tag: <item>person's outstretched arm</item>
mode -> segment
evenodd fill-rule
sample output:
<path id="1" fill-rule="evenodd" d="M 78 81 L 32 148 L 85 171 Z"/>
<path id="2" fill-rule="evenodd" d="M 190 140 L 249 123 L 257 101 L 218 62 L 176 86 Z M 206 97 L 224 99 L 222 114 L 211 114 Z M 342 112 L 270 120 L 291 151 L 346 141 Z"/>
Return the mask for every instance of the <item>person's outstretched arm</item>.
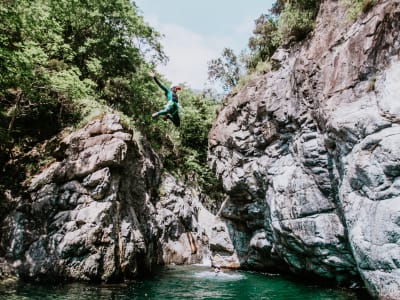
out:
<path id="1" fill-rule="evenodd" d="M 170 90 L 166 88 L 158 79 L 155 75 L 155 73 L 151 72 L 149 72 L 149 74 L 154 80 L 161 89 L 166 93 L 170 92 L 168 91 Z"/>

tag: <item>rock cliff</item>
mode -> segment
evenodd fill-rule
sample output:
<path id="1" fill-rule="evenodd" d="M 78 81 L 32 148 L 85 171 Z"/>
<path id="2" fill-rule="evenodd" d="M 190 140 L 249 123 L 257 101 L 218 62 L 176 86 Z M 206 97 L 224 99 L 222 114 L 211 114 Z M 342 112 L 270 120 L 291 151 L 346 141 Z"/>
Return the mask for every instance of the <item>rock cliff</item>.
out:
<path id="1" fill-rule="evenodd" d="M 132 134 L 123 129 L 118 116 L 110 114 L 92 121 L 83 128 L 69 135 L 63 139 L 55 154 L 58 160 L 32 179 L 27 193 L 22 193 L 15 210 L 9 212 L 2 222 L 0 248 L 6 253 L 0 253 L 0 272 L 14 272 L 20 277 L 32 280 L 54 280 L 113 281 L 136 277 L 152 270 L 154 266 L 171 263 L 199 263 L 208 253 L 208 241 L 205 229 L 198 222 L 198 216 L 204 209 L 200 202 L 200 193 L 198 189 L 186 187 L 167 173 L 162 174 L 160 159 L 145 142 L 132 138 Z"/>
<path id="2" fill-rule="evenodd" d="M 374 298 L 400 299 L 400 1 L 378 1 L 374 8 L 351 24 L 346 21 L 346 10 L 339 1 L 325 1 L 321 2 L 315 30 L 307 40 L 289 49 L 279 49 L 272 58 L 274 70 L 266 74 L 254 76 L 246 86 L 226 101 L 209 135 L 209 163 L 221 180 L 228 197 L 221 207 L 217 218 L 201 206 L 201 193 L 197 188 L 189 187 L 162 170 L 161 162 L 156 153 L 143 141 L 124 129 L 117 115 L 109 114 L 93 120 L 83 128 L 65 137 L 54 154 L 57 161 L 32 179 L 28 190 L 15 199 L 9 194 L 0 195 L 1 203 L 13 203 L 11 211 L 1 211 L 0 260 L 0 278 L 7 272 L 14 272 L 23 278 L 38 280 L 63 280 L 112 281 L 135 277 L 151 271 L 157 265 L 168 264 L 199 263 L 210 255 L 213 263 L 230 268 L 283 271 L 305 274 L 349 284 L 362 280 Z"/>
<path id="3" fill-rule="evenodd" d="M 298 274 L 304 273 L 343 282 L 356 282 L 359 274 L 372 295 L 379 298 L 400 299 L 400 293 L 400 119 L 400 1 L 391 1 L 378 1 L 372 10 L 360 16 L 355 23 L 346 22 L 346 10 L 341 1 L 322 1 L 315 29 L 308 39 L 290 49 L 279 49 L 272 58 L 274 70 L 266 74 L 255 76 L 246 86 L 226 101 L 209 135 L 209 163 L 221 180 L 229 197 L 219 213 L 226 221 L 228 234 L 234 246 L 231 250 L 214 248 L 217 259 L 228 265 L 262 269 L 287 268 Z"/>

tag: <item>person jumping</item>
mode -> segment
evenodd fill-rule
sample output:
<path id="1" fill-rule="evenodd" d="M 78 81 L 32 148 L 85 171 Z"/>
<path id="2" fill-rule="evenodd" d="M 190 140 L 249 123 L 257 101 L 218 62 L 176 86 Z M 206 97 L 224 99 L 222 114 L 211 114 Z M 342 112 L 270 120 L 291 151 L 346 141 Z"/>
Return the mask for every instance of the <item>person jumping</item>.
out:
<path id="1" fill-rule="evenodd" d="M 171 120 L 176 127 L 180 127 L 179 107 L 178 100 L 177 91 L 181 90 L 181 86 L 172 86 L 171 89 L 166 88 L 158 79 L 153 72 L 149 72 L 149 76 L 152 77 L 159 87 L 163 90 L 168 102 L 167 103 L 165 107 L 161 110 L 152 114 L 152 118 L 154 119 L 161 115 L 165 116 L 165 118 Z"/>

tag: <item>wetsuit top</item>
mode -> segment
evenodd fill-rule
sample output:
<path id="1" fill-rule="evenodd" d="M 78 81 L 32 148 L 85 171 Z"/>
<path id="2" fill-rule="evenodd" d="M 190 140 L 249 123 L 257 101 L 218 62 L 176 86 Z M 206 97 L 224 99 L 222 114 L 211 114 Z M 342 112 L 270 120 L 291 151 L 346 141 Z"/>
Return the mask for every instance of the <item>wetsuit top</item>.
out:
<path id="1" fill-rule="evenodd" d="M 171 90 L 165 87 L 157 78 L 158 77 L 154 77 L 154 79 L 158 86 L 163 90 L 165 95 L 168 100 L 173 100 L 174 102 L 178 102 L 178 98 L 176 93 L 175 93 Z"/>
<path id="2" fill-rule="evenodd" d="M 161 110 L 156 114 L 160 115 L 163 115 L 168 114 L 175 115 L 178 111 L 179 107 L 177 94 L 171 90 L 167 88 L 155 77 L 154 78 L 154 79 L 158 86 L 163 90 L 166 97 L 168 101 L 167 105 Z"/>

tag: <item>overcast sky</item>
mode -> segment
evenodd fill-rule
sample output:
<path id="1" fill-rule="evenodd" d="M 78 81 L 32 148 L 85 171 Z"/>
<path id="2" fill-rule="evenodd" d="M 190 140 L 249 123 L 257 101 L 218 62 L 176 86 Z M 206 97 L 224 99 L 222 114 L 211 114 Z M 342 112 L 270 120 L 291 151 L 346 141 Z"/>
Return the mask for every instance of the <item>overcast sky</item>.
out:
<path id="1" fill-rule="evenodd" d="M 157 70 L 173 83 L 185 83 L 194 89 L 203 89 L 207 80 L 207 62 L 220 56 L 224 47 L 232 48 L 237 55 L 247 47 L 248 40 L 254 27 L 254 20 L 263 13 L 267 13 L 275 0 L 156 0 L 134 0 L 145 20 L 160 33 L 164 35 L 162 43 L 169 60 L 166 66 L 160 66 Z"/>

